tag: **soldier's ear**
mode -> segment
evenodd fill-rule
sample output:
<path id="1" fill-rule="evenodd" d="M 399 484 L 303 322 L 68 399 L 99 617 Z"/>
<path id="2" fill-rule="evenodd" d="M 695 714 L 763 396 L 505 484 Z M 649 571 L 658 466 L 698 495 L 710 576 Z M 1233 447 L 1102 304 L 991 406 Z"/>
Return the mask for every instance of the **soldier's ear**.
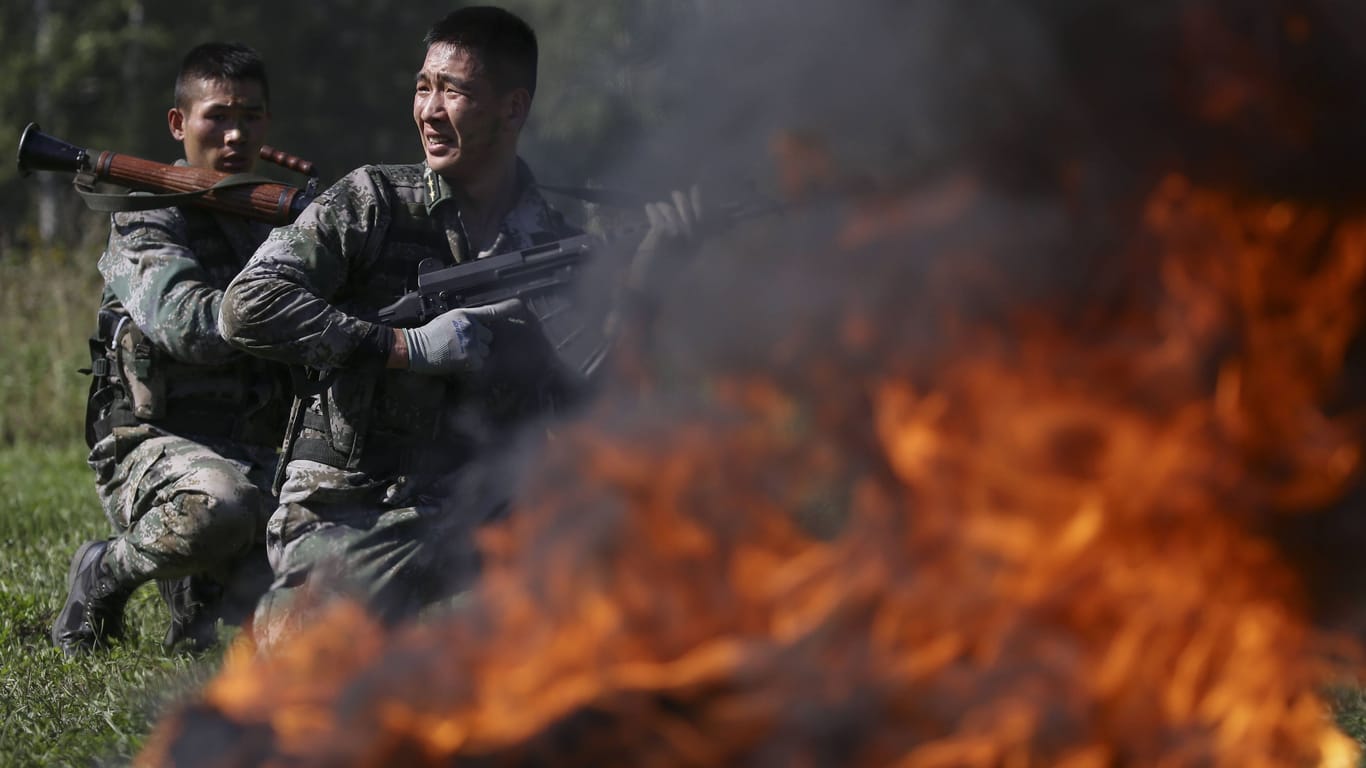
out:
<path id="1" fill-rule="evenodd" d="M 519 131 L 525 123 L 529 111 L 531 100 L 530 92 L 523 88 L 517 88 L 504 95 L 502 107 L 504 123 L 509 127 Z"/>
<path id="2" fill-rule="evenodd" d="M 185 117 L 183 112 L 178 108 L 171 108 L 168 112 L 168 126 L 171 134 L 176 141 L 183 141 L 185 137 Z"/>

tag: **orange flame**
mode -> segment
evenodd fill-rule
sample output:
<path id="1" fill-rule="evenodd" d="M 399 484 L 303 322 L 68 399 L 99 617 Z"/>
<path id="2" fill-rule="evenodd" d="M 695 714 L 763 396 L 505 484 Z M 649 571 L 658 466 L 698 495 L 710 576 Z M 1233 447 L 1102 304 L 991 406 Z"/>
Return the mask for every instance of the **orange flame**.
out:
<path id="1" fill-rule="evenodd" d="M 1304 582 L 1268 530 L 1278 518 L 1316 513 L 1338 502 L 1360 473 L 1360 440 L 1353 412 L 1334 412 L 1347 347 L 1362 325 L 1355 298 L 1366 283 L 1366 222 L 1291 202 L 1242 201 L 1173 176 L 1160 182 L 1144 208 L 1149 247 L 1138 247 L 1134 302 L 1093 312 L 1101 326 L 1069 328 L 1039 309 L 1019 311 L 1005 330 L 962 325 L 931 366 L 899 346 L 897 324 L 852 313 L 836 335 L 846 347 L 883 355 L 882 369 L 856 379 L 835 360 L 813 359 L 795 379 L 739 373 L 713 382 L 710 401 L 688 420 L 645 415 L 629 429 L 583 423 L 554 439 L 523 510 L 484 537 L 489 570 L 468 603 L 448 618 L 387 633 L 345 604 L 272 656 L 237 647 L 198 702 L 162 725 L 142 759 L 158 765 L 207 727 L 230 728 L 239 747 L 214 765 L 570 764 L 710 765 L 742 763 L 937 766 L 1347 766 L 1356 761 L 1357 746 L 1334 727 L 1320 692 L 1341 670 L 1328 662 L 1340 645 L 1311 622 Z M 840 241 L 851 248 L 908 226 L 887 201 L 851 219 Z M 971 186 L 951 185 L 950 211 L 970 204 Z"/>

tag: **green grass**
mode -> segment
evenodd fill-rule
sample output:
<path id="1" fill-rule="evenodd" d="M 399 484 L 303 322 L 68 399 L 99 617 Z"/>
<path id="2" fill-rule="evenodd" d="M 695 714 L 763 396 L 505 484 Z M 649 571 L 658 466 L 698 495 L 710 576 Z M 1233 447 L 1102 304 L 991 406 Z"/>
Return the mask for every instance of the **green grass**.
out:
<path id="1" fill-rule="evenodd" d="M 1366 689 L 1355 687 L 1346 687 L 1330 692 L 1328 700 L 1333 706 L 1337 723 L 1340 729 L 1355 740 L 1362 748 L 1363 756 L 1359 764 L 1362 768 L 1366 768 Z"/>
<path id="2" fill-rule="evenodd" d="M 90 381 L 76 371 L 89 365 L 88 342 L 100 296 L 100 280 L 96 265 L 100 250 L 96 248 L 87 253 L 47 250 L 24 253 L 0 250 L 0 356 L 0 445 L 75 440 L 81 433 L 84 414 L 84 398 Z"/>
<path id="3" fill-rule="evenodd" d="M 144 587 L 135 596 L 129 612 L 130 638 L 110 652 L 69 659 L 50 645 L 48 634 L 51 622 L 65 595 L 65 578 L 71 552 L 83 541 L 107 535 L 108 526 L 97 504 L 82 444 L 70 442 L 62 446 L 0 447 L 0 537 L 6 554 L 0 561 L 0 766 L 35 766 L 124 764 L 135 754 L 162 709 L 195 688 L 216 669 L 218 657 L 167 656 L 159 645 L 168 617 L 154 589 Z"/>

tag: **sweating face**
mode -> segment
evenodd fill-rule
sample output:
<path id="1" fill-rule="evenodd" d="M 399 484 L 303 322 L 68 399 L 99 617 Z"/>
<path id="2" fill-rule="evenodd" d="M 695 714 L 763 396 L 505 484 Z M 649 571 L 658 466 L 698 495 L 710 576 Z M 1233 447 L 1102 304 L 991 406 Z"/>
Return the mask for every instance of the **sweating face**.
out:
<path id="1" fill-rule="evenodd" d="M 190 165 L 230 173 L 243 173 L 252 170 L 265 141 L 269 118 L 261 83 L 253 80 L 212 80 L 202 79 L 190 85 L 191 100 L 186 108 L 172 108 L 168 114 L 169 127 L 174 138 L 183 143 L 185 158 Z"/>
<path id="2" fill-rule="evenodd" d="M 435 171 L 455 183 L 467 183 L 479 179 L 482 172 L 514 154 L 517 134 L 529 100 L 525 90 L 519 89 L 500 95 L 492 82 L 481 72 L 476 60 L 464 50 L 450 45 L 438 44 L 430 47 L 423 65 L 416 77 L 413 113 L 422 141 L 427 163 Z"/>

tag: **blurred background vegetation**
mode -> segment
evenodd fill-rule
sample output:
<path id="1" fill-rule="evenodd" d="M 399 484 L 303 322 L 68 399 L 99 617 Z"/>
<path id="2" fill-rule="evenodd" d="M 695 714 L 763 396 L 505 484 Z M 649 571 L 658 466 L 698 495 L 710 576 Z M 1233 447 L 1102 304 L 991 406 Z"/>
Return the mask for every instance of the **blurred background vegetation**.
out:
<path id="1" fill-rule="evenodd" d="M 418 148 L 410 116 L 412 78 L 422 54 L 420 39 L 431 22 L 461 4 L 447 1 L 339 0 L 323 4 L 300 4 L 245 0 L 207 0 L 191 5 L 171 0 L 13 0 L 0 6 L 0 137 L 15 144 L 25 124 L 36 120 L 44 131 L 82 147 L 108 149 L 167 162 L 178 158 L 178 147 L 168 134 L 165 117 L 179 60 L 191 46 L 212 39 L 245 41 L 263 53 L 271 79 L 274 122 L 269 143 L 315 161 L 327 182 L 366 162 L 412 162 Z M 512 0 L 503 4 L 531 21 L 542 41 L 541 85 L 523 148 L 535 167 L 548 166 L 546 182 L 578 183 L 608 156 L 635 139 L 661 114 L 653 52 L 668 29 L 711 13 L 705 0 L 604 0 L 585 5 L 542 0 Z M 67 192 L 68 179 L 38 177 L 21 180 L 14 162 L 0 164 L 0 243 L 79 242 L 84 234 L 70 225 L 83 213 L 79 199 Z"/>

